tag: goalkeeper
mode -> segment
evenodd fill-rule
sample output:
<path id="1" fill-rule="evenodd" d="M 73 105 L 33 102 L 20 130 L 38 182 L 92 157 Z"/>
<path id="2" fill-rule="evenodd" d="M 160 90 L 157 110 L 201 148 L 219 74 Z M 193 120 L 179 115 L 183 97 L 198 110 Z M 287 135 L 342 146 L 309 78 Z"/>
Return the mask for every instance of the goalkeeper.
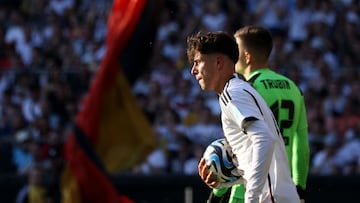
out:
<path id="1" fill-rule="evenodd" d="M 247 26 L 237 30 L 234 36 L 238 44 L 239 50 L 239 60 L 236 66 L 236 71 L 244 75 L 247 81 L 258 91 L 272 111 L 282 134 L 288 157 L 292 178 L 296 186 L 301 201 L 305 203 L 305 197 L 306 185 L 309 167 L 309 155 L 308 130 L 306 112 L 303 94 L 294 82 L 288 78 L 269 69 L 267 62 L 272 49 L 272 37 L 269 31 L 261 27 L 255 26 Z M 244 185 L 234 185 L 231 190 L 227 188 L 219 189 L 214 189 L 210 195 L 208 203 L 222 202 L 223 203 L 240 203 L 244 202 Z"/>

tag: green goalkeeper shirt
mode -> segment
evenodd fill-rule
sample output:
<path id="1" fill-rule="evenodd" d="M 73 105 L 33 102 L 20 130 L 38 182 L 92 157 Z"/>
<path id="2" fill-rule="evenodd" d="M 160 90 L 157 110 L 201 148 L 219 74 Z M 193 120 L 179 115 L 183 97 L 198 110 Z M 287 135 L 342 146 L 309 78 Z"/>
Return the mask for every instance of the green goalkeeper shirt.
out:
<path id="1" fill-rule="evenodd" d="M 281 132 L 283 136 L 286 149 L 288 155 L 292 178 L 295 184 L 305 189 L 309 167 L 309 157 L 308 128 L 304 98 L 302 92 L 294 82 L 288 78 L 273 71 L 268 68 L 264 68 L 251 72 L 248 78 L 245 79 L 260 93 L 271 109 L 276 119 Z"/>

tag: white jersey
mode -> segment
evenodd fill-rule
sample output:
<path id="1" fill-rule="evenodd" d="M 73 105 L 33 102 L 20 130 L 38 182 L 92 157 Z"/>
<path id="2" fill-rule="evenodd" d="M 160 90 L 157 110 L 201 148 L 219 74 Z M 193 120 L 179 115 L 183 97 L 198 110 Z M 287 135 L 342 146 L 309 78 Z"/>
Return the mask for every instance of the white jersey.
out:
<path id="1" fill-rule="evenodd" d="M 229 81 L 219 97 L 219 101 L 222 112 L 221 118 L 225 137 L 230 145 L 238 163 L 238 168 L 244 172 L 245 186 L 246 190 L 245 197 L 245 203 L 251 203 L 255 202 L 268 203 L 272 202 L 281 203 L 300 203 L 296 188 L 291 178 L 289 166 L 284 144 L 275 119 L 271 111 L 263 99 L 252 86 L 243 80 L 236 73 Z"/>

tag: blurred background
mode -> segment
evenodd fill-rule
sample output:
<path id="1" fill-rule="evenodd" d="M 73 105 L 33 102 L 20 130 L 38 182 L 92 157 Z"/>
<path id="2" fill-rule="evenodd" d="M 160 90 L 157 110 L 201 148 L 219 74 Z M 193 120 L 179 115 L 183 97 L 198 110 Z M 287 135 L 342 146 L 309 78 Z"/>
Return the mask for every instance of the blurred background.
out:
<path id="1" fill-rule="evenodd" d="M 352 198 L 360 184 L 360 0 L 164 0 L 164 8 L 159 14 L 160 22 L 158 26 L 149 65 L 145 67 L 132 67 L 129 78 L 133 93 L 156 133 L 158 148 L 151 153 L 144 163 L 126 171 L 120 171 L 112 178 L 119 189 L 140 202 L 204 202 L 209 191 L 197 176 L 197 163 L 207 145 L 213 140 L 222 136 L 217 95 L 201 91 L 191 74 L 185 51 L 186 36 L 200 30 L 214 31 L 223 30 L 232 33 L 243 25 L 258 24 L 271 30 L 274 38 L 274 47 L 270 61 L 271 68 L 293 79 L 304 92 L 307 110 L 311 155 L 308 202 L 336 202 L 337 198 Z M 0 194 L 0 202 L 23 202 L 26 185 L 31 184 L 47 184 L 47 202 L 60 202 L 59 179 L 65 160 L 62 147 L 74 124 L 74 120 L 94 75 L 97 71 L 106 51 L 107 18 L 112 5 L 112 0 L 0 0 Z M 141 56 L 135 56 L 129 60 L 141 60 Z M 140 193 L 138 188 L 142 188 L 148 193 Z"/>

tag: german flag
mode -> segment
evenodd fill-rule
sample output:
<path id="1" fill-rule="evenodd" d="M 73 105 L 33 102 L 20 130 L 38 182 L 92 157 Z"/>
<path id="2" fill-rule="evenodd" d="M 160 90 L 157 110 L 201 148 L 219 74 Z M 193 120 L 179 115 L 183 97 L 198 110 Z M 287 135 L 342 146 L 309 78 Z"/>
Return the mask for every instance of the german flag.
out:
<path id="1" fill-rule="evenodd" d="M 106 42 L 107 51 L 90 87 L 89 92 L 83 103 L 81 111 L 77 114 L 75 126 L 65 144 L 65 155 L 67 163 L 62 175 L 62 203 L 130 203 L 134 201 L 124 195 L 120 195 L 109 178 L 109 174 L 130 168 L 144 160 L 147 155 L 156 147 L 156 139 L 150 124 L 141 110 L 131 90 L 131 84 L 142 71 L 149 59 L 155 34 L 157 21 L 158 9 L 161 9 L 162 1 L 130 0 L 114 0 L 113 5 L 108 21 L 108 30 Z"/>

